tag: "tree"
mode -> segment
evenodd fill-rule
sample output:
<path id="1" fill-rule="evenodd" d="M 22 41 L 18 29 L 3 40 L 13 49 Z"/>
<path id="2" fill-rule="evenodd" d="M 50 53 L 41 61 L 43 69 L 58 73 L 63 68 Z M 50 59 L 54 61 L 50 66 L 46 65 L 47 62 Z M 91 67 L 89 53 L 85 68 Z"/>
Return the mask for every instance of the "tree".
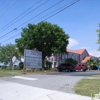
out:
<path id="1" fill-rule="evenodd" d="M 11 68 L 13 65 L 12 60 L 13 56 L 16 56 L 16 58 L 19 58 L 19 53 L 17 49 L 16 50 L 16 45 L 12 44 L 8 44 L 5 46 L 0 46 L 0 62 L 4 63 L 5 65 L 10 64 Z"/>
<path id="2" fill-rule="evenodd" d="M 65 62 L 67 63 L 71 63 L 75 65 L 78 64 L 77 60 L 70 58 L 68 58 L 68 60 L 67 58 Z"/>
<path id="3" fill-rule="evenodd" d="M 86 63 L 90 68 L 91 70 L 92 68 L 92 67 L 96 65 L 96 62 L 92 59 L 90 58 Z"/>
<path id="4" fill-rule="evenodd" d="M 57 25 L 52 25 L 51 23 L 45 22 L 41 22 L 36 25 L 34 24 L 28 24 L 28 26 L 29 27 L 25 28 L 22 29 L 21 38 L 15 40 L 16 43 L 19 48 L 20 52 L 22 52 L 23 54 L 24 50 L 25 49 L 29 49 L 33 50 L 34 49 L 40 51 L 42 51 L 42 57 L 43 63 L 44 65 L 44 60 L 45 56 L 50 56 L 52 52 L 53 53 L 59 53 L 66 52 L 66 47 L 68 44 L 68 38 L 69 38 L 68 34 L 65 34 L 65 33 L 62 28 L 61 28 Z"/>
<path id="5" fill-rule="evenodd" d="M 98 39 L 97 44 L 100 44 L 100 28 L 96 31 L 97 33 L 98 31 Z M 99 49 L 97 50 L 100 50 L 100 46 Z M 99 23 L 99 28 L 100 26 L 100 25 Z"/>
<path id="6" fill-rule="evenodd" d="M 100 56 L 96 64 L 96 65 L 100 65 Z"/>

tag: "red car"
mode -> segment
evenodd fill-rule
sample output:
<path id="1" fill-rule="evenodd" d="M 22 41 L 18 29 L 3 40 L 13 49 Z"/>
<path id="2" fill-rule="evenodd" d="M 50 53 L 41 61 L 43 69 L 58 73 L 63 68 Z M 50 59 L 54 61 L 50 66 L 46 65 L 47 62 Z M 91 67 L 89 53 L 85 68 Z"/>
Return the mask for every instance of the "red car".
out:
<path id="1" fill-rule="evenodd" d="M 86 65 L 84 64 L 80 64 L 76 66 L 75 65 L 75 70 L 87 71 L 86 70 L 88 69 Z"/>

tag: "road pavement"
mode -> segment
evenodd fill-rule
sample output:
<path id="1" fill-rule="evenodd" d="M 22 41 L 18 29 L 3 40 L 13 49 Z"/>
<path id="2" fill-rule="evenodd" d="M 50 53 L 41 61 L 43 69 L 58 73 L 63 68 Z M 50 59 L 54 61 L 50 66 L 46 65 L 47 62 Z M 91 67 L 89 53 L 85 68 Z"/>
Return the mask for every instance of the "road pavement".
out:
<path id="1" fill-rule="evenodd" d="M 16 97 L 17 99 L 15 100 L 35 100 L 37 98 L 39 100 L 43 100 L 38 97 L 42 98 L 42 95 L 44 100 L 64 100 L 66 99 L 58 99 L 61 98 L 63 98 L 64 95 L 67 99 L 69 94 L 70 95 L 69 98 L 71 98 L 66 100 L 71 100 L 75 97 L 76 99 L 81 98 L 80 96 L 75 94 L 74 90 L 74 86 L 80 79 L 85 78 L 86 78 L 92 75 L 96 75 L 99 74 L 100 76 L 100 71 L 94 71 L 90 72 L 90 71 L 88 72 L 72 72 L 50 73 L 38 74 L 28 75 L 18 76 L 6 77 L 0 78 L 0 100 L 12 100 Z M 50 99 L 50 97 L 55 98 L 57 98 L 57 93 L 59 97 L 59 98 L 57 99 Z M 86 100 L 91 100 L 87 97 L 83 97 L 89 99 L 83 99 Z M 44 98 L 48 98 L 49 99 L 44 99 Z M 9 99 L 7 98 L 9 95 Z M 25 99 L 25 98 L 29 98 L 29 99 Z M 32 96 L 33 94 L 34 96 L 34 97 Z M 72 96 L 73 98 L 70 97 Z M 28 96 L 29 94 L 29 97 Z M 32 99 L 33 98 L 35 99 Z"/>

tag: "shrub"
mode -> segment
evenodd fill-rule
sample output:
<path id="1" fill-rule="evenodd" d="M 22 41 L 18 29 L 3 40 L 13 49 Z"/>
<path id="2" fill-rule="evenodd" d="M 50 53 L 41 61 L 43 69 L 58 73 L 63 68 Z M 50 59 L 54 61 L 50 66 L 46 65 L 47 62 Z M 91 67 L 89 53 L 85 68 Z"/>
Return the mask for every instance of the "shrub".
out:
<path id="1" fill-rule="evenodd" d="M 53 63 L 49 61 L 45 61 L 45 63 L 46 67 L 43 69 L 47 70 L 51 68 L 52 64 Z"/>
<path id="2" fill-rule="evenodd" d="M 77 65 L 78 64 L 77 60 L 70 58 L 68 58 L 68 60 L 67 58 L 65 62 L 69 64 L 70 63 L 75 64 L 73 65 Z"/>
<path id="3" fill-rule="evenodd" d="M 19 63 L 19 68 L 22 69 L 24 68 L 24 63 L 22 62 Z"/>

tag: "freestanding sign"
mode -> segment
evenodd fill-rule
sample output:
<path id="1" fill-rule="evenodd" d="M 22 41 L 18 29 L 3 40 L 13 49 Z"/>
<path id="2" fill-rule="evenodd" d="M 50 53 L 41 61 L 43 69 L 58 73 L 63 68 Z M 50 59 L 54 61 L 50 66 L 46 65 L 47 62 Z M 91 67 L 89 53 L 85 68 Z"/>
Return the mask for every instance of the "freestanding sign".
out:
<path id="1" fill-rule="evenodd" d="M 30 50 L 26 49 L 24 51 L 24 57 L 25 61 L 24 66 L 26 68 L 42 68 L 42 52 L 34 50 Z"/>

